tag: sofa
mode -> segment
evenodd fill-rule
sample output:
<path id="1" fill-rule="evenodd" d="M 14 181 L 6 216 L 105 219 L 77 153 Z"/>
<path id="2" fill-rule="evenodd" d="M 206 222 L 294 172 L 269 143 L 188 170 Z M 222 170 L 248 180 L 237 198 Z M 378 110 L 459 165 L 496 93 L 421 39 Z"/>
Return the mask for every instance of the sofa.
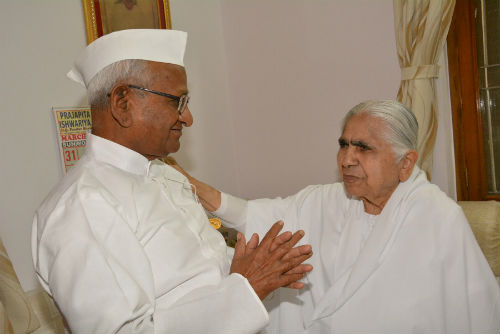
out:
<path id="1" fill-rule="evenodd" d="M 53 301 L 42 288 L 27 292 L 23 291 L 8 255 L 0 239 L 0 333 L 65 333 L 64 321 Z M 500 274 L 500 203 L 495 201 L 478 202 L 470 201 L 458 202 L 469 221 L 472 230 L 498 282 Z"/>

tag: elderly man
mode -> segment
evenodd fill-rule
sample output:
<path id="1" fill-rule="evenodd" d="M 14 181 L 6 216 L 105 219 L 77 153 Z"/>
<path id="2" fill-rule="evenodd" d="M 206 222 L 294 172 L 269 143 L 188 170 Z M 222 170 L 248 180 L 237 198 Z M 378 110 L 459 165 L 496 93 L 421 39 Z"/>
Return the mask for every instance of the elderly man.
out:
<path id="1" fill-rule="evenodd" d="M 261 301 L 274 289 L 285 285 L 299 290 L 304 284 L 298 281 L 313 267 L 301 263 L 312 255 L 310 245 L 293 248 L 304 232 L 278 234 L 284 223 L 275 223 L 259 245 L 255 235 L 246 245 L 243 235 L 239 239 L 231 262 L 232 250 L 227 247 L 222 236 L 210 226 L 204 211 L 185 176 L 158 159 L 178 150 L 183 127 L 192 125 L 193 119 L 187 104 L 189 100 L 183 59 L 187 33 L 168 30 L 130 30 L 112 33 L 97 40 L 87 47 L 68 76 L 88 87 L 88 95 L 92 110 L 93 126 L 85 155 L 54 189 L 36 212 L 33 227 L 33 256 L 39 280 L 61 310 L 72 332 L 90 333 L 243 332 L 256 332 L 268 323 L 268 315 Z"/>
<path id="2" fill-rule="evenodd" d="M 308 287 L 300 292 L 282 289 L 266 301 L 272 318 L 268 331 L 275 333 L 288 332 L 331 333 L 498 333 L 500 325 L 499 289 L 489 266 L 476 242 L 465 217 L 459 206 L 436 187 L 427 181 L 425 174 L 415 164 L 417 157 L 416 149 L 418 126 L 414 115 L 400 103 L 393 101 L 369 101 L 352 108 L 344 119 L 337 158 L 343 183 L 310 186 L 291 197 L 245 201 L 220 192 L 191 177 L 205 206 L 226 221 L 228 225 L 241 230 L 256 229 L 262 232 L 275 220 L 282 219 L 288 228 L 301 228 L 305 230 L 308 240 L 317 251 L 311 262 L 316 270 L 307 277 Z"/>

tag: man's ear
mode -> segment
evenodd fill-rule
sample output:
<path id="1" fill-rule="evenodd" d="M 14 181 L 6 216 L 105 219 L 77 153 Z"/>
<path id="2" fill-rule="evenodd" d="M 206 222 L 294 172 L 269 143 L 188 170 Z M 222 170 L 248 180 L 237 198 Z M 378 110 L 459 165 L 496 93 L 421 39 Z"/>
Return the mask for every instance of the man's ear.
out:
<path id="1" fill-rule="evenodd" d="M 122 84 L 120 85 L 116 85 L 112 90 L 109 95 L 110 101 L 110 111 L 113 118 L 121 127 L 127 128 L 131 126 L 133 122 L 133 114 L 131 109 L 133 104 L 132 99 L 132 94 L 131 89 L 126 85 Z"/>
<path id="2" fill-rule="evenodd" d="M 415 150 L 411 150 L 407 152 L 406 152 L 400 162 L 401 166 L 401 168 L 399 174 L 399 178 L 400 182 L 402 182 L 406 181 L 410 177 L 416 162 L 418 158 L 418 154 Z"/>

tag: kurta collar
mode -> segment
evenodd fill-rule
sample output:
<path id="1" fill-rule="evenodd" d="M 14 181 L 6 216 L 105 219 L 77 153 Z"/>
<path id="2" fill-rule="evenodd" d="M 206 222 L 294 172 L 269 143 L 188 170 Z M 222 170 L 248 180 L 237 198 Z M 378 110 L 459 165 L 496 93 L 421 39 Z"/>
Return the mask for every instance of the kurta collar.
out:
<path id="1" fill-rule="evenodd" d="M 86 153 L 92 155 L 96 159 L 131 173 L 143 176 L 147 174 L 149 163 L 148 159 L 142 155 L 126 147 L 96 135 L 89 134 L 87 138 L 87 142 Z"/>

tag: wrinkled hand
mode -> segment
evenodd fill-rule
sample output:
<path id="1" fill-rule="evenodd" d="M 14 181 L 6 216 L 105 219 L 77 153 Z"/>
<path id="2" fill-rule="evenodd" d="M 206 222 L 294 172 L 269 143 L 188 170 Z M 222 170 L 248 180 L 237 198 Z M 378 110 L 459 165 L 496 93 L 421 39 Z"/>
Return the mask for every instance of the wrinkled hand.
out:
<path id="1" fill-rule="evenodd" d="M 257 234 L 253 235 L 247 244 L 245 238 L 241 233 L 238 233 L 238 238 L 232 263 L 230 273 L 238 273 L 247 278 L 249 282 L 261 300 L 265 298 L 269 293 L 280 287 L 284 286 L 296 289 L 300 289 L 305 285 L 301 282 L 296 282 L 305 276 L 305 274 L 313 269 L 311 265 L 301 263 L 312 256 L 312 250 L 310 245 L 304 245 L 293 248 L 304 235 L 304 231 L 298 231 L 292 235 L 292 233 L 288 231 L 278 235 L 283 226 L 281 221 L 274 224 L 259 244 L 259 239 Z"/>

